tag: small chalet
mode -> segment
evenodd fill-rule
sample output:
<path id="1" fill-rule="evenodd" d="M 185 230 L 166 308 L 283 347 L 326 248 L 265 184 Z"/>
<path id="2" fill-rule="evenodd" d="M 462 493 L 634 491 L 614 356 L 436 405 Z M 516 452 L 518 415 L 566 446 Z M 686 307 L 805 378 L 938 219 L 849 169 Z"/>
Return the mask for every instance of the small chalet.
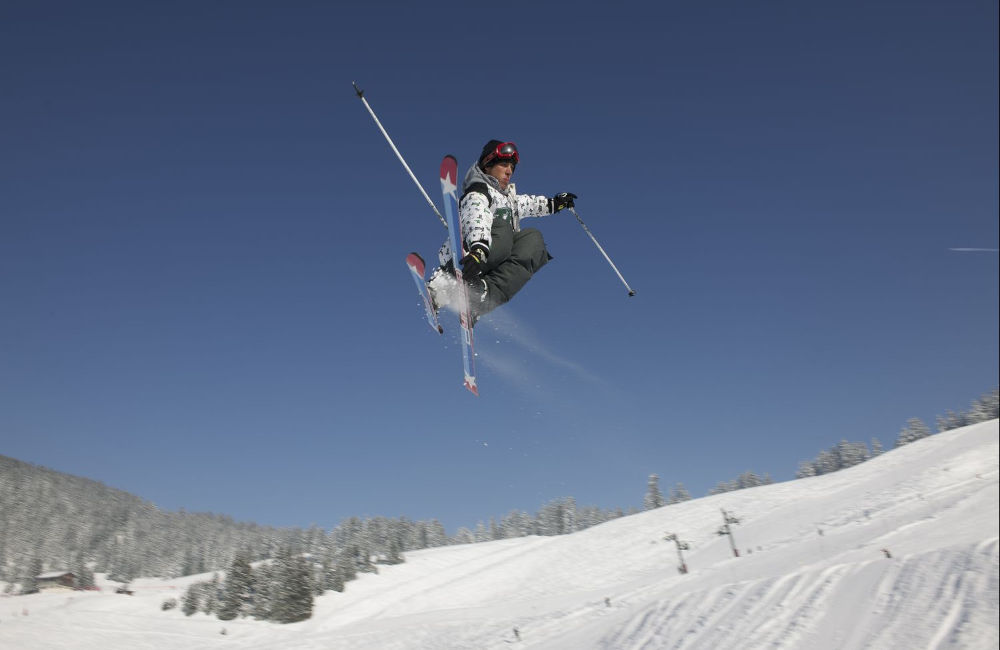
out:
<path id="1" fill-rule="evenodd" d="M 52 571 L 40 575 L 36 577 L 36 582 L 39 590 L 68 588 L 69 589 L 76 589 L 76 577 L 74 573 L 67 571 Z"/>

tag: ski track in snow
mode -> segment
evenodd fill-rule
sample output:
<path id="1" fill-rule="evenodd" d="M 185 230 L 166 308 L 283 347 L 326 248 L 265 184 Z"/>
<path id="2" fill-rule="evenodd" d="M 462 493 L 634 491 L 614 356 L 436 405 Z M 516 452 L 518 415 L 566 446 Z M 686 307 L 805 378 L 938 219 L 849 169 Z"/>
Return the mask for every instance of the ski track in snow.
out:
<path id="1" fill-rule="evenodd" d="M 524 538 L 411 552 L 404 564 L 380 568 L 380 575 L 364 574 L 341 594 L 330 592 L 317 600 L 312 620 L 285 626 L 246 619 L 222 622 L 202 614 L 186 617 L 178 610 L 160 612 L 161 602 L 208 576 L 133 581 L 136 596 L 69 592 L 0 598 L 0 648 L 99 650 L 117 649 L 198 650 L 203 648 L 363 650 L 533 648 L 560 650 L 603 649 L 737 649 L 806 648 L 810 650 L 907 648 L 950 649 L 996 648 L 999 643 L 998 424 L 994 421 L 926 438 L 858 466 L 828 475 L 708 497 L 623 518 L 569 536 Z M 722 507 L 742 518 L 733 531 L 741 557 L 733 558 L 728 541 L 717 535 Z M 662 539 L 670 531 L 691 544 L 684 558 L 691 572 L 678 574 L 675 545 Z"/>

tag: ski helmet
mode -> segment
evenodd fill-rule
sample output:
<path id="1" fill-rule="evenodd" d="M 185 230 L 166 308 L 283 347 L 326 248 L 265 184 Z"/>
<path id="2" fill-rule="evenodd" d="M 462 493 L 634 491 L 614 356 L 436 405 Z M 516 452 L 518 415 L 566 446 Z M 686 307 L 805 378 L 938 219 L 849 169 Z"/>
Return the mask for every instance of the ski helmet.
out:
<path id="1" fill-rule="evenodd" d="M 519 156 L 516 145 L 512 142 L 506 142 L 498 140 L 490 140 L 483 148 L 482 152 L 479 158 L 479 167 L 484 170 L 489 166 L 495 164 L 499 161 L 506 162 L 510 162 L 516 165 L 519 161 Z"/>

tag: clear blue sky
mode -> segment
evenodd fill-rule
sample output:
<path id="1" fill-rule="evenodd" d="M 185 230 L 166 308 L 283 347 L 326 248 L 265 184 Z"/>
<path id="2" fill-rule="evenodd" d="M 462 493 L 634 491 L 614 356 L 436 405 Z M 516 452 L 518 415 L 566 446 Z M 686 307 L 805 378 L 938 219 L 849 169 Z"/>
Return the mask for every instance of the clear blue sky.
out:
<path id="1" fill-rule="evenodd" d="M 891 442 L 907 419 L 958 410 L 998 383 L 998 253 L 949 250 L 998 247 L 997 4 L 987 0 L 951 2 L 661 3 L 4 2 L 0 20 L 0 453 L 125 488 L 165 508 L 219 512 L 266 524 L 331 526 L 350 514 L 439 518 L 449 530 L 566 495 L 602 507 L 641 505 L 647 474 L 659 473 L 664 487 L 681 480 L 696 496 L 748 469 L 788 480 L 799 463 L 842 439 Z M 402 259 L 412 249 L 431 259 L 446 234 L 352 92 L 356 79 L 432 198 L 438 200 L 437 168 L 444 153 L 456 154 L 463 171 L 489 138 L 517 141 L 523 158 L 514 178 L 521 193 L 576 192 L 579 212 L 639 295 L 630 297 L 571 214 L 537 220 L 555 258 L 513 301 L 477 326 L 481 398 L 464 391 L 454 322 L 442 338 L 428 329 Z"/>

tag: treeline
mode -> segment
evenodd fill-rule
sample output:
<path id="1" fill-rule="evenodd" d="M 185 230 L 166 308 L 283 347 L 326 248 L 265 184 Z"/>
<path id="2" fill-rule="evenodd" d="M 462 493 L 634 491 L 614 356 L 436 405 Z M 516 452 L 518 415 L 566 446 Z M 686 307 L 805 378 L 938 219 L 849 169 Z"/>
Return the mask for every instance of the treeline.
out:
<path id="1" fill-rule="evenodd" d="M 309 535 L 307 545 L 283 547 L 274 559 L 251 564 L 251 553 L 239 552 L 224 575 L 216 573 L 211 580 L 193 584 L 182 598 L 181 607 L 186 616 L 201 612 L 227 621 L 238 616 L 283 623 L 296 622 L 311 617 L 314 597 L 331 590 L 341 592 L 361 573 L 378 573 L 378 566 L 404 563 L 406 551 L 438 546 L 480 542 L 533 535 L 551 536 L 569 534 L 636 511 L 606 510 L 591 506 L 579 508 L 573 497 L 551 500 L 533 514 L 522 511 L 512 511 L 498 521 L 480 522 L 474 529 L 460 528 L 454 537 L 448 537 L 439 522 L 411 522 L 403 518 L 347 519 L 326 535 Z M 172 609 L 178 603 L 169 599 L 163 609 Z"/>
<path id="2" fill-rule="evenodd" d="M 125 582 L 139 576 L 172 577 L 202 572 L 223 566 L 231 560 L 235 548 L 250 548 L 256 556 L 267 557 L 283 546 L 307 534 L 300 530 L 282 529 L 235 521 L 229 517 L 214 514 L 161 511 L 150 503 L 130 494 L 95 481 L 69 475 L 0 455 L 0 579 L 12 584 L 31 577 L 39 564 L 47 570 L 66 569 L 79 573 L 86 567 L 108 574 L 112 579 Z"/>
<path id="3" fill-rule="evenodd" d="M 166 512 L 137 497 L 89 479 L 76 477 L 0 455 L 0 581 L 24 586 L 43 571 L 65 569 L 85 578 L 95 572 L 106 573 L 110 579 L 126 583 L 139 576 L 171 578 L 220 570 L 229 567 L 239 549 L 252 562 L 276 557 L 283 548 L 295 548 L 321 557 L 333 548 L 372 558 L 386 558 L 405 551 L 453 543 L 440 522 L 377 517 L 370 519 L 349 518 L 329 532 L 319 528 L 278 528 L 236 521 L 229 517 L 208 513 Z"/>
<path id="4" fill-rule="evenodd" d="M 647 484 L 647 490 L 643 502 L 645 511 L 661 507 L 665 505 L 671 505 L 683 502 L 691 499 L 692 497 L 682 483 L 678 482 L 670 491 L 668 496 L 664 497 L 659 486 L 659 476 L 656 474 L 651 474 L 648 479 Z"/>
<path id="5" fill-rule="evenodd" d="M 812 460 L 801 461 L 795 475 L 796 479 L 826 474 L 860 464 L 883 453 L 883 447 L 878 438 L 872 438 L 870 446 L 864 442 L 850 442 L 844 439 L 830 448 L 822 451 Z M 972 401 L 969 410 L 957 413 L 950 411 L 944 416 L 937 416 L 938 433 L 1000 418 L 1000 390 L 996 389 Z M 659 488 L 659 476 L 655 474 L 649 476 L 643 507 L 647 510 L 687 500 L 675 494 L 688 495 L 682 484 L 677 482 L 669 497 L 664 497 Z M 734 479 L 720 482 L 707 492 L 709 496 L 773 483 L 773 479 L 766 473 L 760 476 L 750 470 Z M 931 435 L 930 429 L 918 418 L 911 418 L 898 434 L 895 443 L 896 448 Z"/>
<path id="6" fill-rule="evenodd" d="M 378 572 L 377 564 L 396 564 L 404 561 L 403 551 L 459 543 L 473 543 L 533 535 L 547 536 L 568 534 L 636 512 L 577 506 L 575 499 L 568 497 L 549 501 L 533 514 L 515 510 L 500 518 L 478 523 L 475 529 L 462 528 L 450 539 L 440 524 L 380 518 L 363 520 L 352 518 L 344 521 L 328 535 L 310 535 L 308 548 L 295 550 L 285 546 L 274 560 L 251 567 L 247 554 L 238 555 L 223 579 L 216 575 L 213 580 L 193 585 L 184 597 L 183 610 L 188 616 L 198 611 L 217 615 L 222 621 L 241 616 L 286 623 L 303 620 L 311 615 L 314 597 L 328 590 L 344 591 L 346 584 L 364 572 Z M 876 437 L 871 445 L 843 440 L 812 460 L 801 462 L 796 479 L 835 471 L 862 463 L 883 452 L 881 444 Z M 997 418 L 997 390 L 971 403 L 970 411 L 938 418 L 939 432 Z M 649 476 L 644 504 L 646 510 L 683 502 L 693 498 L 681 482 L 677 482 L 665 496 L 660 489 L 658 475 Z M 769 474 L 760 475 L 748 470 L 733 480 L 720 482 L 707 493 L 713 495 L 774 483 Z M 919 419 L 911 419 L 896 438 L 897 447 L 931 435 L 929 430 Z M 724 524 L 718 533 L 732 536 L 731 524 L 740 522 L 723 511 Z M 674 536 L 679 553 L 687 546 Z M 682 556 L 680 570 L 687 570 Z"/>
<path id="7" fill-rule="evenodd" d="M 379 563 L 402 561 L 404 552 L 452 544 L 479 542 L 532 535 L 552 536 L 571 533 L 636 512 L 635 508 L 607 510 L 591 506 L 579 507 L 571 496 L 549 501 L 532 514 L 518 510 L 448 535 L 440 522 L 379 517 L 346 519 L 329 532 L 319 528 L 277 528 L 236 521 L 229 517 L 207 513 L 165 512 L 135 496 L 100 483 L 0 456 L 0 581 L 23 584 L 45 570 L 68 569 L 88 580 L 95 570 L 123 583 L 140 576 L 168 578 L 231 569 L 238 553 L 248 563 L 259 563 L 292 549 L 294 555 L 311 558 L 309 574 L 313 591 L 337 588 L 353 572 L 371 570 Z M 881 452 L 881 444 L 874 438 L 871 446 L 845 440 L 800 465 L 797 478 L 827 473 L 864 462 Z M 938 417 L 939 432 L 998 418 L 998 390 L 975 400 L 968 411 Z M 677 482 L 665 497 L 659 490 L 658 477 L 652 475 L 643 505 L 647 509 L 691 499 L 683 484 Z M 772 483 L 770 476 L 746 472 L 735 479 L 718 483 L 709 493 L 714 494 Z M 932 434 L 919 420 L 911 419 L 897 437 L 896 447 Z"/>
<path id="8" fill-rule="evenodd" d="M 224 621 L 238 617 L 249 617 L 281 623 L 292 623 L 311 617 L 314 598 L 330 590 L 340 592 L 361 573 L 378 573 L 377 565 L 399 564 L 405 562 L 404 551 L 451 544 L 439 522 L 412 522 L 405 518 L 391 519 L 379 517 L 362 520 L 352 516 L 328 533 L 313 529 L 299 543 L 282 546 L 272 558 L 254 561 L 252 552 L 244 550 L 238 552 L 222 577 L 217 571 L 210 581 L 197 582 L 187 590 L 182 600 L 182 612 L 190 616 L 197 612 L 213 615 Z M 169 599 L 163 609 L 172 609 L 177 603 Z"/>
<path id="9" fill-rule="evenodd" d="M 573 532 L 635 512 L 578 506 L 573 498 L 552 499 L 532 515 L 520 510 L 449 536 L 439 520 L 414 521 L 404 517 L 346 518 L 330 531 L 319 528 L 278 528 L 243 522 L 215 514 L 163 511 L 138 497 L 92 480 L 73 476 L 0 455 L 0 579 L 11 590 L 31 584 L 33 578 L 46 570 L 69 570 L 88 582 L 94 572 L 106 573 L 110 579 L 126 583 L 139 576 L 167 578 L 220 571 L 230 568 L 238 553 L 251 564 L 274 558 L 287 549 L 312 557 L 324 574 L 313 583 L 329 590 L 351 579 L 355 573 L 373 570 L 376 564 L 402 561 L 404 552 L 441 546 L 533 535 L 559 535 Z M 200 607 L 213 601 L 205 597 Z"/>
<path id="10" fill-rule="evenodd" d="M 593 506 L 578 507 L 574 498 L 566 497 L 549 501 L 533 514 L 517 510 L 512 511 L 498 520 L 492 517 L 488 523 L 479 521 L 474 529 L 460 528 L 452 540 L 453 543 L 473 543 L 534 535 L 549 536 L 568 534 L 637 512 L 633 507 L 625 511 L 620 508 L 609 510 Z"/>
<path id="11" fill-rule="evenodd" d="M 849 442 L 843 439 L 836 445 L 827 450 L 821 451 L 817 457 L 810 461 L 801 461 L 795 475 L 796 479 L 826 474 L 862 463 L 882 453 L 882 447 L 877 438 L 873 438 L 871 450 L 865 442 Z"/>
<path id="12" fill-rule="evenodd" d="M 296 552 L 290 547 L 283 547 L 274 559 L 252 567 L 248 555 L 238 553 L 223 579 L 217 572 L 211 580 L 192 584 L 182 597 L 181 608 L 185 615 L 190 616 L 198 612 L 216 616 L 223 621 L 232 620 L 238 617 L 248 617 L 281 623 L 293 623 L 308 619 L 312 615 L 314 596 L 322 593 L 327 586 L 308 555 Z M 178 606 L 174 598 L 164 602 L 163 609 L 167 610 Z M 343 582 L 339 582 L 336 590 L 343 591 Z"/>
<path id="13" fill-rule="evenodd" d="M 862 463 L 883 453 L 883 447 L 878 438 L 872 438 L 870 448 L 865 442 L 850 442 L 843 440 L 829 449 L 820 452 L 816 458 L 806 461 L 801 461 L 795 477 L 802 478 L 830 473 Z M 1000 390 L 994 389 L 991 393 L 987 393 L 972 401 L 969 410 L 958 413 L 950 411 L 944 416 L 936 417 L 938 433 L 1000 418 Z M 930 428 L 920 418 L 910 418 L 896 437 L 895 446 L 897 448 L 932 435 Z"/>
<path id="14" fill-rule="evenodd" d="M 733 480 L 720 482 L 707 492 L 709 496 L 737 490 L 772 484 L 774 481 L 768 473 L 759 476 L 752 471 L 747 471 L 742 474 Z"/>
<path id="15" fill-rule="evenodd" d="M 969 410 L 957 414 L 949 410 L 945 416 L 938 416 L 936 420 L 938 432 L 942 432 L 992 420 L 1000 417 L 1000 389 L 995 388 L 991 393 L 987 393 L 971 403 Z M 897 440 L 897 446 L 913 441 L 903 437 L 907 430 L 904 429 Z"/>

